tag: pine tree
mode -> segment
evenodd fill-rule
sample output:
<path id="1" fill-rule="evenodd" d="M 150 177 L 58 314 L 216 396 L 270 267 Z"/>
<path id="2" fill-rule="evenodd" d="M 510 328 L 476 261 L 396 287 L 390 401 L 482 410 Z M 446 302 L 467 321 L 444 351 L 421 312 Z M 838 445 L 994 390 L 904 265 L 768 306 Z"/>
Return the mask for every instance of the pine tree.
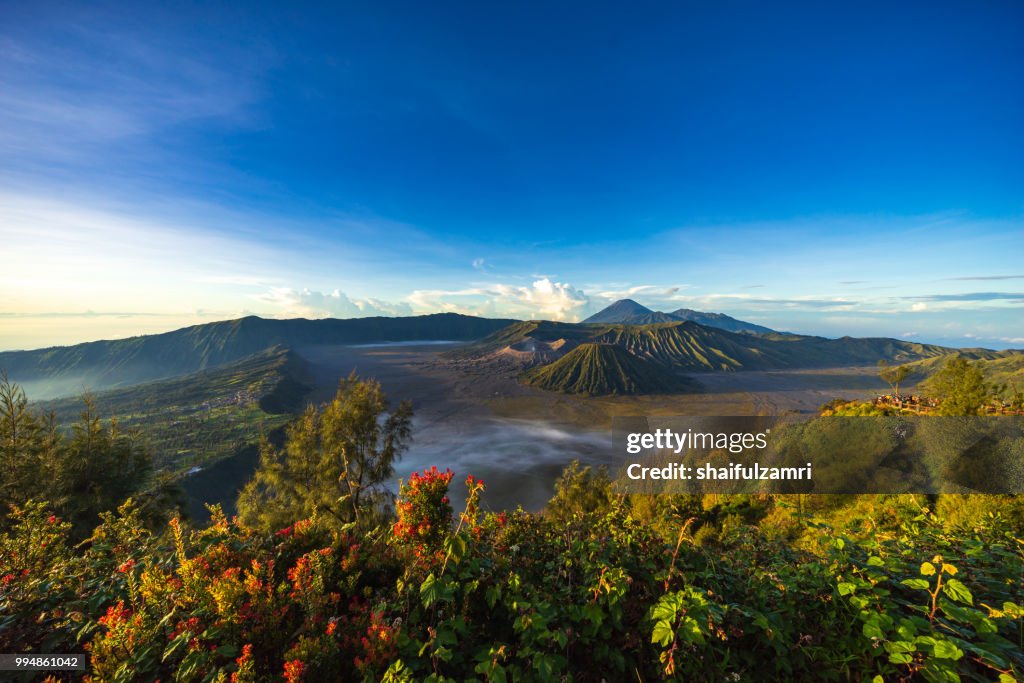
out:
<path id="1" fill-rule="evenodd" d="M 45 501 L 64 518 L 73 522 L 76 535 L 84 535 L 96 525 L 101 512 L 115 509 L 145 484 L 151 468 L 150 454 L 134 433 L 121 431 L 115 419 L 104 424 L 90 397 L 86 395 L 80 421 L 72 427 L 70 438 L 61 433 L 53 414 L 40 414 L 32 410 L 22 388 L 0 373 L 0 521 L 11 505 L 24 505 L 28 500 Z"/>
<path id="2" fill-rule="evenodd" d="M 931 387 L 941 401 L 937 414 L 950 416 L 957 415 L 977 415 L 982 412 L 989 394 L 982 372 L 979 367 L 960 356 L 954 356 L 948 360 L 941 370 L 935 375 L 931 382 Z"/>
<path id="3" fill-rule="evenodd" d="M 316 512 L 339 528 L 352 523 L 372 524 L 386 496 L 381 485 L 394 475 L 393 465 L 407 447 L 411 432 L 411 403 L 403 402 L 388 415 L 388 403 L 378 381 L 360 379 L 353 373 L 341 381 L 333 401 L 319 407 L 310 406 L 287 428 L 284 448 L 277 448 L 264 439 L 260 448 L 260 465 L 254 477 L 243 489 L 238 504 L 241 519 L 249 525 L 266 530 L 281 529 Z"/>

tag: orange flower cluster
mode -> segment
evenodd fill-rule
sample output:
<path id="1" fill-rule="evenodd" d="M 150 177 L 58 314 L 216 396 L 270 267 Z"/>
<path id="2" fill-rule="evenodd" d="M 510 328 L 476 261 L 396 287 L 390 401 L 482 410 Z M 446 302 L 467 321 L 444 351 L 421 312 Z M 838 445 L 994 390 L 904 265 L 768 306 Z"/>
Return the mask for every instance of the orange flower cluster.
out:
<path id="1" fill-rule="evenodd" d="M 392 527 L 392 535 L 397 542 L 411 546 L 416 556 L 420 558 L 431 557 L 439 548 L 443 537 L 451 528 L 452 510 L 447 492 L 450 483 L 454 475 L 450 470 L 440 471 L 435 467 L 422 473 L 414 472 L 401 487 L 399 500 L 395 503 L 398 520 Z"/>

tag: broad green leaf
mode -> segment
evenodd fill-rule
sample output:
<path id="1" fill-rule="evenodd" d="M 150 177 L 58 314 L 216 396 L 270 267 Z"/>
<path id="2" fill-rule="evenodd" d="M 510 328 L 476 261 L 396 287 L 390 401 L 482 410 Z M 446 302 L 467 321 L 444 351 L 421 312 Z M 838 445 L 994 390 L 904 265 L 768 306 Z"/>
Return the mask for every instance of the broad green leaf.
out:
<path id="1" fill-rule="evenodd" d="M 420 592 L 420 596 L 424 606 L 428 607 L 436 601 L 441 596 L 441 589 L 433 572 L 431 572 L 421 585 Z"/>
<path id="2" fill-rule="evenodd" d="M 940 640 L 935 643 L 933 650 L 936 657 L 946 659 L 959 660 L 963 655 L 963 651 L 951 642 L 944 640 Z"/>
<path id="3" fill-rule="evenodd" d="M 973 605 L 973 597 L 969 589 L 957 579 L 950 578 L 943 586 L 943 591 L 950 597 L 955 600 L 969 605 Z"/>
<path id="4" fill-rule="evenodd" d="M 670 622 L 664 620 L 656 621 L 653 629 L 651 642 L 661 645 L 663 647 L 667 646 L 674 639 L 674 631 Z"/>

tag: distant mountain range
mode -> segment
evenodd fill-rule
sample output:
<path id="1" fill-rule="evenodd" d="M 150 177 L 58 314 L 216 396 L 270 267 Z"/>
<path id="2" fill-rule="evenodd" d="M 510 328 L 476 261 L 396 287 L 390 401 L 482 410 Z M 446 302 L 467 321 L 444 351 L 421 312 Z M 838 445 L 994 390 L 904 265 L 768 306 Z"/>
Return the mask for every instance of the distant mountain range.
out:
<path id="1" fill-rule="evenodd" d="M 946 347 L 884 338 L 851 338 L 832 339 L 775 333 L 769 335 L 729 332 L 688 321 L 638 326 L 618 324 L 568 323 L 548 321 L 526 321 L 513 324 L 477 342 L 452 351 L 451 357 L 464 359 L 481 358 L 496 354 L 519 357 L 525 366 L 553 361 L 582 343 L 611 344 L 625 349 L 637 357 L 658 362 L 667 367 L 688 372 L 754 370 L 843 366 L 873 364 L 882 359 L 900 363 L 945 355 L 959 350 Z"/>
<path id="2" fill-rule="evenodd" d="M 630 299 L 623 299 L 615 302 L 604 309 L 584 320 L 583 323 L 610 323 L 634 325 L 657 324 L 690 321 L 706 326 L 734 332 L 765 334 L 775 333 L 773 329 L 736 319 L 721 313 L 709 313 L 683 308 L 667 313 L 652 310 Z"/>
<path id="3" fill-rule="evenodd" d="M 186 374 L 236 361 L 275 346 L 290 348 L 320 344 L 354 344 L 397 341 L 420 341 L 437 340 L 466 341 L 478 339 L 516 322 L 509 319 L 489 319 L 450 313 L 393 318 L 375 317 L 354 319 L 288 320 L 265 319 L 254 316 L 193 326 L 166 333 L 36 350 L 0 352 L 0 368 L 8 373 L 11 380 L 23 385 L 33 399 L 43 399 L 136 384 Z"/>
<path id="4" fill-rule="evenodd" d="M 777 333 L 735 333 L 688 321 L 642 325 L 603 323 L 564 323 L 548 321 L 527 321 L 513 324 L 479 341 L 448 352 L 452 360 L 501 367 L 520 367 L 522 381 L 545 389 L 574 393 L 668 393 L 647 381 L 653 371 L 672 379 L 693 372 L 798 369 L 874 365 L 880 360 L 899 363 L 937 359 L 956 353 L 971 359 L 994 360 L 1009 354 L 981 349 L 959 349 L 886 338 L 827 338 Z M 631 384 L 620 379 L 620 375 L 634 373 L 636 381 Z M 629 353 L 644 364 L 630 363 L 621 352 Z M 583 347 L 585 352 L 573 353 Z"/>
<path id="5" fill-rule="evenodd" d="M 983 349 L 964 350 L 885 338 L 852 338 L 831 339 L 776 332 L 722 315 L 681 309 L 670 314 L 652 311 L 630 300 L 621 300 L 582 323 L 488 319 L 450 313 L 396 318 L 272 320 L 255 316 L 188 327 L 168 333 L 37 350 L 0 352 L 0 367 L 35 400 L 131 386 L 222 367 L 275 348 L 300 353 L 307 346 L 443 340 L 471 342 L 445 354 L 449 359 L 479 365 L 488 371 L 515 369 L 523 382 L 550 390 L 594 394 L 669 393 L 694 384 L 683 376 L 697 372 L 787 369 L 873 365 L 880 360 L 903 363 L 936 359 L 955 352 L 971 358 L 992 360 L 1003 356 Z M 716 324 L 676 319 L 682 315 L 712 321 Z M 596 317 L 634 322 L 598 322 Z M 742 332 L 723 329 L 724 325 L 742 327 Z"/>

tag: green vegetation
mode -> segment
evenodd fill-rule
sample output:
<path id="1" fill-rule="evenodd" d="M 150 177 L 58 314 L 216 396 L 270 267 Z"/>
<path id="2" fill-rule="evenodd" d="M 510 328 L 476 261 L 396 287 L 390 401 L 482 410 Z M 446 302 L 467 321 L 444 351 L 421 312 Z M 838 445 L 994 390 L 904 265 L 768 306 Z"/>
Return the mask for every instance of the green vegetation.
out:
<path id="1" fill-rule="evenodd" d="M 394 475 L 393 464 L 407 446 L 410 437 L 412 413 L 411 404 L 404 402 L 393 412 L 386 416 L 387 402 L 378 382 L 360 379 L 354 373 L 342 381 L 333 400 L 321 408 L 311 405 L 287 430 L 287 439 L 283 449 L 277 449 L 265 440 L 261 445 L 259 469 L 240 495 L 239 509 L 242 520 L 254 527 L 265 530 L 276 529 L 320 511 L 336 526 L 343 529 L 357 522 L 367 523 L 379 518 L 382 500 L 386 499 L 379 487 Z"/>
<path id="2" fill-rule="evenodd" d="M 261 434 L 267 434 L 284 426 L 299 407 L 307 391 L 304 381 L 304 362 L 293 353 L 280 346 L 228 365 L 190 375 L 94 394 L 90 399 L 96 410 L 103 415 L 117 415 L 120 428 L 137 434 L 152 453 L 154 469 L 158 472 L 181 473 L 195 466 L 205 466 L 257 442 Z M 39 411 L 53 413 L 59 426 L 68 427 L 76 417 L 80 399 L 59 399 L 34 404 Z"/>
<path id="3" fill-rule="evenodd" d="M 8 382 L 0 396 L 0 438 L 5 474 L 26 466 L 21 492 L 0 524 L 0 652 L 88 652 L 90 681 L 532 681 L 669 680 L 806 681 L 1016 681 L 1024 675 L 1024 500 L 1017 496 L 615 495 L 606 472 L 574 463 L 564 472 L 544 513 L 483 512 L 485 484 L 469 475 L 465 508 L 456 515 L 448 498 L 454 473 L 433 468 L 410 477 L 391 508 L 379 488 L 409 437 L 411 410 L 404 404 L 391 413 L 377 383 L 349 376 L 331 403 L 309 409 L 290 427 L 282 449 L 264 445 L 260 472 L 243 497 L 241 519 L 230 520 L 216 509 L 207 529 L 191 529 L 180 519 L 154 526 L 137 500 L 98 515 L 100 523 L 82 544 L 82 523 L 133 489 L 116 476 L 92 508 L 80 508 L 81 489 L 50 487 L 49 472 L 89 473 L 92 483 L 136 459 L 128 438 L 87 412 L 80 430 L 65 441 L 51 420 L 32 414 L 21 390 Z"/>
<path id="4" fill-rule="evenodd" d="M 555 523 L 568 523 L 576 517 L 608 509 L 614 498 L 612 491 L 612 482 L 605 467 L 595 469 L 589 466 L 582 466 L 578 460 L 574 460 L 565 469 L 555 484 L 555 493 L 546 508 L 546 516 Z"/>
<path id="5" fill-rule="evenodd" d="M 642 360 L 621 347 L 607 344 L 587 343 L 578 346 L 553 363 L 527 371 L 522 377 L 523 382 L 546 390 L 591 395 L 622 395 L 675 393 L 694 389 L 694 383 L 676 375 L 668 368 L 654 362 Z"/>
<path id="6" fill-rule="evenodd" d="M 1000 389 L 1000 395 L 1005 399 L 1011 399 L 1017 394 L 1024 390 L 1024 351 L 1018 350 L 992 351 L 970 350 L 961 350 L 958 354 L 976 365 L 981 371 L 987 386 Z M 926 378 L 921 384 L 923 391 L 931 391 L 929 380 L 946 364 L 947 356 L 913 362 L 909 364 L 914 374 Z"/>
<path id="7" fill-rule="evenodd" d="M 210 528 L 191 532 L 176 520 L 162 536 L 147 532 L 131 505 L 106 517 L 87 545 L 76 553 L 67 542 L 67 525 L 38 503 L 14 509 L 0 541 L 0 648 L 8 652 L 81 651 L 87 644 L 94 681 L 329 680 L 397 681 L 802 680 L 1018 680 L 1024 670 L 1022 590 L 1024 559 L 1020 530 L 999 517 L 981 516 L 959 525 L 934 513 L 921 497 L 853 498 L 830 510 L 807 503 L 800 514 L 782 499 L 696 500 L 610 498 L 587 511 L 560 509 L 556 499 L 548 515 L 479 512 L 484 484 L 469 476 L 467 507 L 455 520 L 447 500 L 452 474 L 430 470 L 407 483 L 396 505 L 396 524 L 352 533 L 317 515 L 272 533 L 258 532 L 216 514 Z"/>
<path id="8" fill-rule="evenodd" d="M 356 319 L 290 320 L 263 319 L 255 316 L 188 327 L 168 333 L 29 351 L 0 352 L 0 369 L 6 369 L 12 380 L 24 385 L 36 398 L 52 398 L 80 393 L 85 388 L 96 391 L 187 374 L 237 361 L 277 346 L 293 348 L 319 344 L 358 344 L 393 341 L 442 340 L 476 340 L 515 321 L 504 319 L 490 319 L 446 313 L 396 318 L 377 317 Z"/>
<path id="9" fill-rule="evenodd" d="M 959 355 L 948 360 L 944 366 L 931 378 L 929 385 L 941 401 L 938 411 L 939 415 L 976 415 L 981 414 L 989 396 L 989 391 L 985 383 L 983 373 L 978 367 Z"/>
<path id="10" fill-rule="evenodd" d="M 1000 352 L 1000 358 L 969 361 L 964 355 L 956 354 L 920 363 L 914 363 L 893 367 L 880 360 L 879 365 L 881 378 L 890 383 L 893 389 L 893 395 L 878 398 L 871 402 L 836 399 L 821 407 L 822 415 L 856 416 L 871 415 L 901 415 L 928 414 L 944 416 L 985 415 L 1024 415 L 1024 393 L 1012 382 L 995 383 L 991 378 L 1005 377 L 1007 368 L 1013 369 L 1024 364 L 1024 356 L 1017 352 Z M 898 391 L 899 383 L 913 374 L 926 371 L 930 376 L 919 386 L 924 396 L 901 396 Z"/>
<path id="11" fill-rule="evenodd" d="M 450 352 L 449 357 L 456 359 L 484 359 L 505 349 L 530 350 L 535 352 L 537 362 L 546 362 L 551 355 L 561 356 L 580 344 L 593 343 L 621 347 L 639 358 L 659 362 L 681 372 L 726 371 L 829 367 L 875 364 L 879 359 L 901 363 L 926 358 L 946 357 L 957 350 L 945 347 L 888 339 L 859 339 L 847 337 L 836 339 L 780 334 L 752 334 L 734 333 L 689 322 L 681 322 L 637 326 L 605 323 L 595 324 L 579 324 L 544 321 L 528 321 L 511 325 L 475 343 Z"/>
<path id="12" fill-rule="evenodd" d="M 5 509 L 15 505 L 24 505 L 34 497 L 48 500 L 54 512 L 74 521 L 75 536 L 81 536 L 98 522 L 100 512 L 114 508 L 130 495 L 139 490 L 151 468 L 149 453 L 132 432 L 123 430 L 115 419 L 104 425 L 95 406 L 89 399 L 82 402 L 80 415 L 69 436 L 59 431 L 53 414 L 43 414 L 30 409 L 25 392 L 0 374 L 0 504 Z M 5 528 L 6 520 L 0 519 L 0 528 Z"/>
<path id="13" fill-rule="evenodd" d="M 893 366 L 883 359 L 878 362 L 879 375 L 881 379 L 891 386 L 894 397 L 900 395 L 899 386 L 901 383 L 913 374 L 913 368 L 908 364 Z"/>

